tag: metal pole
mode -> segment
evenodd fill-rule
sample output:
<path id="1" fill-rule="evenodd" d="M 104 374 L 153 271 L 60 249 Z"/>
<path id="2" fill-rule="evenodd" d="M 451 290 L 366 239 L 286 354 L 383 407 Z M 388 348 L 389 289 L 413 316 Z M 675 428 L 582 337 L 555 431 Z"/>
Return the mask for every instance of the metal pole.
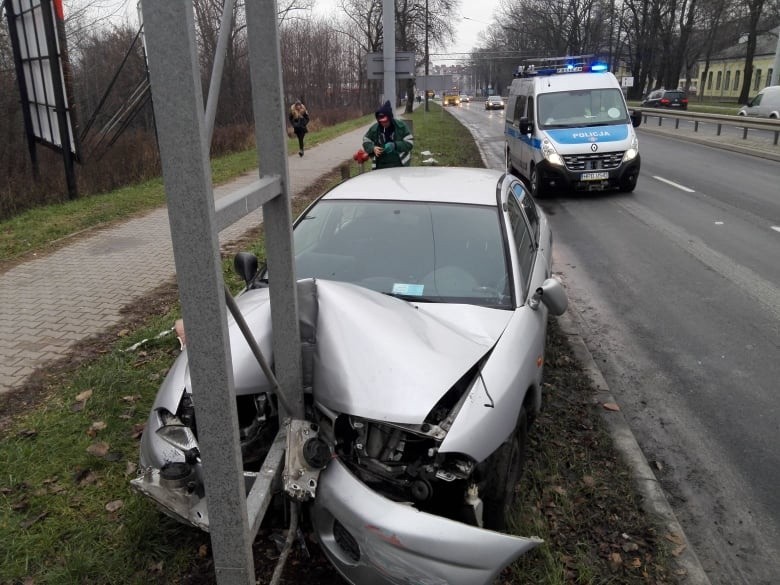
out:
<path id="1" fill-rule="evenodd" d="M 430 84 L 429 79 L 429 15 L 428 0 L 426 0 L 425 5 L 425 69 L 426 85 Z M 429 105 L 428 86 L 425 89 L 425 112 L 429 112 Z"/>
<path id="2" fill-rule="evenodd" d="M 222 17 L 220 25 L 220 29 L 210 83 L 205 116 L 207 143 L 210 146 L 212 138 L 219 95 L 224 68 L 224 64 L 228 41 L 232 27 L 234 0 L 225 0 Z"/>
<path id="3" fill-rule="evenodd" d="M 777 40 L 775 53 L 772 72 L 771 79 L 769 85 L 777 85 L 780 78 L 780 27 L 778 27 L 774 30 L 776 30 Z"/>
<path id="4" fill-rule="evenodd" d="M 205 492 L 208 496 L 209 527 L 217 584 L 222 585 L 255 585 L 252 545 L 253 537 L 250 531 L 243 475 L 227 318 L 210 170 L 192 0 L 144 0 L 143 12 L 160 152 L 183 317 L 186 324 L 190 372 L 199 433 L 199 447 L 203 463 Z"/>
<path id="5" fill-rule="evenodd" d="M 391 104 L 395 105 L 397 99 L 396 92 L 395 31 L 395 0 L 383 0 L 383 37 L 384 85 L 383 83 L 384 96 L 383 100 L 390 100 Z"/>

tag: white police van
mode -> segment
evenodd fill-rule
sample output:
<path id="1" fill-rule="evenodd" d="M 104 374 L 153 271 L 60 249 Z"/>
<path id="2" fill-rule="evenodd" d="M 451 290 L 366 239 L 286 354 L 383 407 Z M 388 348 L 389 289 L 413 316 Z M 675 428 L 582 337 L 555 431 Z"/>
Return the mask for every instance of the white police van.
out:
<path id="1" fill-rule="evenodd" d="M 586 64 L 583 56 L 535 60 L 529 65 L 520 66 L 511 85 L 506 110 L 505 129 L 507 170 L 527 181 L 534 196 L 541 196 L 553 190 L 594 191 L 614 189 L 629 193 L 635 189 L 640 169 L 638 143 L 634 128 L 641 123 L 641 113 L 629 113 L 623 93 L 617 80 L 604 64 Z"/>

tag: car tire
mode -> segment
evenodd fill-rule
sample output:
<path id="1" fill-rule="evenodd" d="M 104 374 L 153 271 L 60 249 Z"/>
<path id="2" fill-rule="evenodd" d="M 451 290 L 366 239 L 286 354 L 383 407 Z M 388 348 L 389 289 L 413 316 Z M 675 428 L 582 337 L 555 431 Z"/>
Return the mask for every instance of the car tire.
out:
<path id="1" fill-rule="evenodd" d="M 481 491 L 484 507 L 483 518 L 484 527 L 491 530 L 500 531 L 506 530 L 508 515 L 515 501 L 517 484 L 521 478 L 525 461 L 525 455 L 528 437 L 528 420 L 525 408 L 521 408 L 515 429 L 507 440 L 486 460 L 486 475 L 484 485 Z"/>

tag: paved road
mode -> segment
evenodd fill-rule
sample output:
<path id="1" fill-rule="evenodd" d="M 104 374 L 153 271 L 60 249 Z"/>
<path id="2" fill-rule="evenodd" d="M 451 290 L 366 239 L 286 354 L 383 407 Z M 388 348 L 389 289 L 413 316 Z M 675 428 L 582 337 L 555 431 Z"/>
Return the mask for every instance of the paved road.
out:
<path id="1" fill-rule="evenodd" d="M 52 361 L 65 356 L 76 343 L 120 322 L 122 309 L 174 276 L 174 264 L 167 210 L 162 207 L 143 216 L 81 238 L 53 253 L 24 262 L 0 275 L 0 394 L 19 386 L 34 371 Z M 366 128 L 361 128 L 306 151 L 305 157 L 291 156 L 288 162 L 292 193 L 298 194 L 319 178 L 350 159 L 361 143 Z M 261 211 L 256 211 L 220 233 L 221 245 L 236 239 L 263 220 Z M 215 199 L 257 179 L 257 174 L 253 172 L 215 190 Z"/>
<path id="2" fill-rule="evenodd" d="M 603 193 L 553 196 L 540 202 L 549 215 L 556 236 L 555 270 L 563 276 L 574 311 L 580 315 L 585 340 L 647 457 L 660 465 L 655 472 L 714 584 L 771 585 L 780 577 L 780 460 L 776 447 L 780 418 L 776 397 L 780 372 L 780 263 L 780 193 L 777 188 L 779 148 L 767 141 L 694 133 L 691 126 L 675 132 L 673 123 L 660 129 L 654 124 L 639 127 L 642 170 L 635 194 Z M 502 165 L 502 116 L 463 110 L 459 115 L 473 129 L 493 165 Z M 738 148 L 761 152 L 763 159 L 734 152 Z"/>

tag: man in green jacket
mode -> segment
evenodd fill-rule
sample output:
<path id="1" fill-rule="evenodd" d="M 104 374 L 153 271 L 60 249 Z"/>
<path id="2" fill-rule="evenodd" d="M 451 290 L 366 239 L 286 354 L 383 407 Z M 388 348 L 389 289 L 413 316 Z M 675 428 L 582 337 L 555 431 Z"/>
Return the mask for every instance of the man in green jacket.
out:
<path id="1" fill-rule="evenodd" d="M 373 160 L 372 168 L 376 169 L 405 166 L 409 166 L 414 142 L 413 136 L 403 121 L 395 119 L 390 101 L 386 101 L 375 113 L 377 122 L 370 127 L 363 139 L 363 148 Z"/>

